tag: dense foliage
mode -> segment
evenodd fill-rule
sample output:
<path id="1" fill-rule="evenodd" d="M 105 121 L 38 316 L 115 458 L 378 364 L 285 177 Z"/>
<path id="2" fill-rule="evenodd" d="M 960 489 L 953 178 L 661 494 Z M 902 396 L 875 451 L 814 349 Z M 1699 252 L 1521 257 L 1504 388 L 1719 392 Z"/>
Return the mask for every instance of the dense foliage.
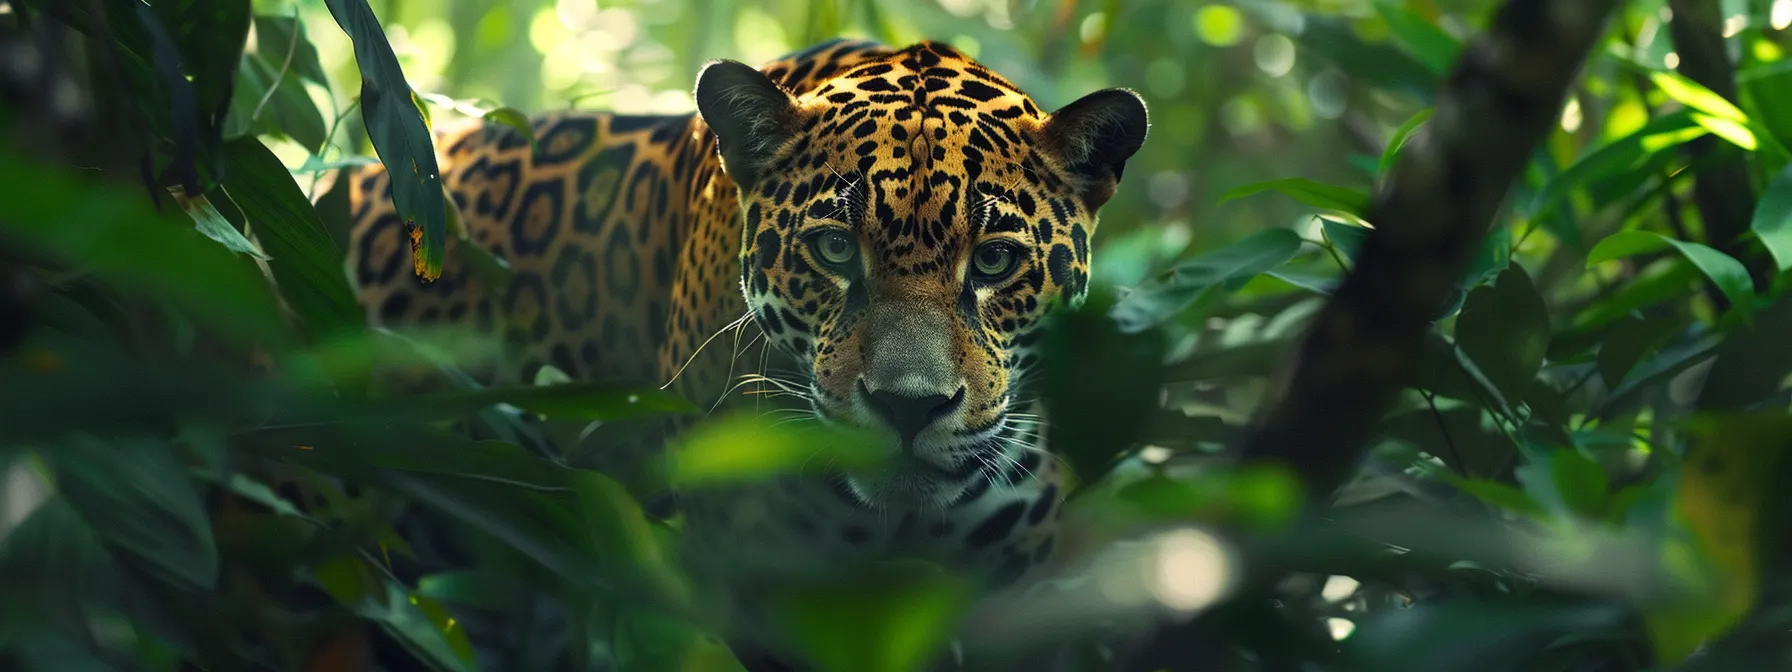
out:
<path id="1" fill-rule="evenodd" d="M 887 0 L 717 3 L 712 12 L 665 0 L 624 11 L 518 0 L 504 9 L 535 21 L 501 28 L 460 2 L 421 3 L 449 15 L 449 33 L 500 52 L 505 30 L 554 44 L 618 36 L 598 24 L 682 8 L 684 18 L 646 21 L 693 44 L 682 65 L 725 55 L 703 45 L 716 26 L 801 17 L 803 40 L 851 30 L 901 41 L 925 30 L 977 44 L 1024 85 L 1078 91 L 1092 72 L 1147 88 L 1154 134 L 1098 239 L 1096 288 L 1088 304 L 1057 319 L 1040 385 L 1052 416 L 1049 443 L 1080 483 L 1070 505 L 1072 572 L 1013 603 L 972 604 L 959 577 L 907 562 L 852 569 L 782 588 L 780 628 L 832 670 L 905 671 L 944 655 L 967 669 L 1159 669 L 1500 670 L 1785 669 L 1792 664 L 1792 499 L 1775 486 L 1792 474 L 1791 353 L 1792 187 L 1792 1 L 1683 0 L 1619 3 L 1540 147 L 1502 147 L 1523 169 L 1493 221 L 1444 221 L 1477 249 L 1424 322 L 1422 345 L 1354 363 L 1396 374 L 1392 406 L 1360 418 L 1307 412 L 1310 449 L 1258 454 L 1253 420 L 1303 397 L 1303 339 L 1356 264 L 1391 258 L 1382 231 L 1424 222 L 1377 221 L 1392 196 L 1461 186 L 1411 167 L 1437 124 L 1466 47 L 1505 3 L 1416 0 L 943 2 L 906 13 Z M 568 382 L 548 368 L 529 387 L 483 388 L 466 375 L 499 346 L 450 327 L 395 333 L 366 326 L 341 266 L 347 215 L 338 169 L 375 160 L 406 167 L 393 192 L 417 226 L 416 273 L 439 274 L 455 214 L 443 205 L 427 128 L 433 116 L 471 114 L 514 126 L 545 98 L 539 78 L 515 77 L 512 107 L 412 90 L 418 58 L 378 17 L 417 6 L 356 0 L 12 0 L 0 8 L 0 669 L 730 670 L 740 666 L 719 638 L 728 623 L 678 568 L 678 521 L 651 514 L 653 489 L 584 468 L 620 426 L 699 411 L 650 382 Z M 664 477 L 681 488 L 767 477 L 851 443 L 797 426 L 738 416 L 706 420 L 677 446 Z M 435 85 L 493 88 L 457 57 Z M 460 245 L 479 273 L 503 275 L 503 263 Z M 390 382 L 423 374 L 445 383 L 422 393 Z M 1297 49 L 1309 86 L 1288 84 Z M 1188 218 L 1214 223 L 1191 245 Z M 1029 68 L 999 47 L 1043 56 Z M 1268 166 L 1266 182 L 1231 179 Z"/>

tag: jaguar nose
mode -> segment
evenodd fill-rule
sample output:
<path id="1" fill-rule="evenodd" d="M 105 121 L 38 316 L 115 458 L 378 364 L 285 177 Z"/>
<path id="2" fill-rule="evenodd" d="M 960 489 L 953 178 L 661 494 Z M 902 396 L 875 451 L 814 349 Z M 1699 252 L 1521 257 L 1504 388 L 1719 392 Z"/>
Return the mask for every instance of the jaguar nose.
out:
<path id="1" fill-rule="evenodd" d="M 865 389 L 872 408 L 900 434 L 904 448 L 911 447 L 915 437 L 929 425 L 948 414 L 962 404 L 966 391 L 962 386 L 951 396 L 940 394 L 929 394 L 915 395 L 893 390 L 875 390 Z"/>

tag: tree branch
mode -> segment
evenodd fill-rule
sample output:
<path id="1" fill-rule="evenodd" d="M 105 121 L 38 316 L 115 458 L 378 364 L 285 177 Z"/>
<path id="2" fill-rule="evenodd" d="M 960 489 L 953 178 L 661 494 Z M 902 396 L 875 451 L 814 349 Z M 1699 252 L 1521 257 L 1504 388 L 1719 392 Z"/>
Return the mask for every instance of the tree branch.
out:
<path id="1" fill-rule="evenodd" d="M 1693 198 L 1703 220 L 1706 242 L 1740 260 L 1747 266 L 1758 291 L 1771 287 L 1772 271 L 1760 256 L 1751 254 L 1742 236 L 1749 231 L 1756 199 L 1749 181 L 1747 157 L 1740 149 L 1715 136 L 1708 135 L 1686 143 L 1687 150 L 1692 159 L 1711 158 L 1713 164 L 1694 175 Z M 1739 102 L 1738 90 L 1722 32 L 1722 14 L 1719 0 L 1668 0 L 1673 17 L 1668 26 L 1679 61 L 1677 71 L 1734 104 Z M 1725 301 L 1717 303 L 1720 309 L 1727 307 Z"/>
<path id="2" fill-rule="evenodd" d="M 1316 500 L 1325 500 L 1351 475 L 1379 421 L 1406 381 L 1426 329 L 1482 240 L 1513 183 L 1536 148 L 1557 123 L 1567 91 L 1615 4 L 1612 0 L 1510 0 L 1495 14 L 1486 33 L 1469 45 L 1439 93 L 1438 111 L 1425 132 L 1403 151 L 1367 216 L 1378 229 L 1368 238 L 1358 264 L 1314 322 L 1280 400 L 1247 438 L 1240 455 L 1248 462 L 1281 462 L 1294 469 Z"/>
<path id="3" fill-rule="evenodd" d="M 1534 151 L 1558 121 L 1566 93 L 1617 3 L 1612 0 L 1508 0 L 1494 16 L 1486 32 L 1470 44 L 1439 92 L 1436 114 L 1426 130 L 1402 152 L 1367 216 L 1377 228 L 1367 240 L 1358 263 L 1316 319 L 1274 408 L 1262 417 L 1241 446 L 1240 459 L 1248 463 L 1283 463 L 1300 476 L 1315 508 L 1324 506 L 1361 460 L 1380 421 L 1408 379 L 1432 319 L 1477 250 L 1502 202 Z M 1247 564 L 1241 587 L 1230 600 L 1194 620 L 1152 633 L 1122 666 L 1129 670 L 1217 668 L 1228 634 L 1241 622 L 1264 623 L 1287 617 L 1263 615 L 1286 568 Z M 1267 669 L 1296 669 L 1287 652 L 1265 651 Z"/>

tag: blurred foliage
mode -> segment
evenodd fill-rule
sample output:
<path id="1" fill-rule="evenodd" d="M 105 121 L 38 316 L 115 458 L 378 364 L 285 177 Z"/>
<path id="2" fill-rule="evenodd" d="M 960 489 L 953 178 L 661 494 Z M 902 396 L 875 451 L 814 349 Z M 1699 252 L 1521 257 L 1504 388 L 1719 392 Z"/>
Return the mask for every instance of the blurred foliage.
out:
<path id="1" fill-rule="evenodd" d="M 1063 574 L 1014 599 L 983 605 L 940 568 L 899 561 L 772 585 L 781 630 L 828 670 L 906 671 L 939 659 L 963 669 L 1135 669 L 1129 649 L 1159 626 L 1199 622 L 1210 639 L 1179 642 L 1191 669 L 1462 670 L 1786 669 L 1792 665 L 1792 498 L 1787 498 L 1792 315 L 1792 100 L 1792 0 L 1676 1 L 1716 23 L 1676 16 L 1663 0 L 1627 2 L 1425 342 L 1418 369 L 1353 481 L 1339 493 L 1305 493 L 1285 469 L 1233 464 L 1227 449 L 1267 402 L 1303 329 L 1373 233 L 1366 206 L 1408 142 L 1423 142 L 1439 83 L 1495 5 L 1485 0 L 620 0 L 9 0 L 0 9 L 0 669 L 740 670 L 723 638 L 733 625 L 679 567 L 679 521 L 660 518 L 638 490 L 545 445 L 544 431 L 606 442 L 616 421 L 690 415 L 699 409 L 650 385 L 540 377 L 536 386 L 481 388 L 470 375 L 498 346 L 450 329 L 394 333 L 365 325 L 341 266 L 346 205 L 332 186 L 338 168 L 384 160 L 418 179 L 396 191 L 415 224 L 416 272 L 438 273 L 454 213 L 441 211 L 426 126 L 444 114 L 518 125 L 523 111 L 572 106 L 640 113 L 690 112 L 690 78 L 707 58 L 766 59 L 832 35 L 949 40 L 1054 107 L 1105 85 L 1140 89 L 1154 112 L 1151 137 L 1104 215 L 1091 301 L 1055 319 L 1041 390 L 1052 418 L 1049 443 L 1075 475 Z M 851 436 L 739 416 L 699 423 L 664 472 L 681 487 L 713 487 L 801 469 L 820 450 L 857 465 Z M 1722 181 L 1751 200 L 1740 223 L 1704 194 Z M 1262 567 L 1288 573 L 1269 592 L 1233 591 Z M 385 384 L 393 376 L 434 376 L 446 385 L 422 395 Z M 1717 57 L 1727 85 L 1677 66 Z M 1677 51 L 1680 33 L 1712 36 L 1717 51 Z"/>

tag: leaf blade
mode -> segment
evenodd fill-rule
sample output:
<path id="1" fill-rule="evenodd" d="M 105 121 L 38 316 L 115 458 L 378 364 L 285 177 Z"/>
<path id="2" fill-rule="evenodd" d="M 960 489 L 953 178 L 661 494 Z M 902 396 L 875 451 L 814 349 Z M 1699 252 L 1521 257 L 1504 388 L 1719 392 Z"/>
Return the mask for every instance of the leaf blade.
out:
<path id="1" fill-rule="evenodd" d="M 442 186 L 430 129 L 380 24 L 365 0 L 325 0 L 332 16 L 353 41 L 357 63 L 362 73 L 361 107 L 368 134 L 389 174 L 395 207 L 411 227 L 410 234 L 414 273 L 429 282 L 439 278 L 444 268 L 447 218 L 441 196 Z"/>

